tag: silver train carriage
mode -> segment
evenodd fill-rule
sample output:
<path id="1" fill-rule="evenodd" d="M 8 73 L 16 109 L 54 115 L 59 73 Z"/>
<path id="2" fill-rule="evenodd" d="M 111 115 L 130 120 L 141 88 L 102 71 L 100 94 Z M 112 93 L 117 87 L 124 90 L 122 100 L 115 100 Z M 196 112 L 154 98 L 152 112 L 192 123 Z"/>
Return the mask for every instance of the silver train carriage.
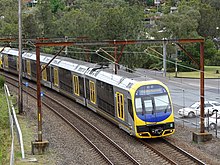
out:
<path id="1" fill-rule="evenodd" d="M 57 57 L 42 73 L 42 78 L 41 83 L 46 86 L 51 88 L 71 98 L 114 123 L 120 128 L 130 134 L 139 138 L 154 138 L 168 136 L 175 132 L 173 107 L 170 94 L 168 89 L 161 81 L 153 80 L 140 77 L 127 78 L 124 76 L 112 74 L 112 70 L 103 68 L 94 64 L 64 57 Z M 23 75 L 25 78 L 36 81 L 36 53 L 25 52 L 22 55 Z M 7 48 L 1 53 L 4 70 L 14 73 L 18 73 L 18 51 L 15 49 Z M 50 55 L 41 53 L 40 61 L 42 68 L 49 62 L 53 55 Z"/>

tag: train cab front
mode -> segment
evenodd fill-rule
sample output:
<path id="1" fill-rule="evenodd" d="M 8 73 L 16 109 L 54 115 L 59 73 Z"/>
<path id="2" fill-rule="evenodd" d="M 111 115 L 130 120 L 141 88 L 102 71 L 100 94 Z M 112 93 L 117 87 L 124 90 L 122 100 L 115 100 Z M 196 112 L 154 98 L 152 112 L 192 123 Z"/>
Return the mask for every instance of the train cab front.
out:
<path id="1" fill-rule="evenodd" d="M 169 92 L 167 87 L 163 84 L 159 82 L 154 84 L 152 83 L 148 85 L 142 85 L 138 88 L 137 89 L 134 94 L 134 114 L 135 131 L 136 137 L 141 138 L 154 138 L 167 136 L 173 134 L 175 130 L 174 127 L 174 118 L 173 109 Z"/>

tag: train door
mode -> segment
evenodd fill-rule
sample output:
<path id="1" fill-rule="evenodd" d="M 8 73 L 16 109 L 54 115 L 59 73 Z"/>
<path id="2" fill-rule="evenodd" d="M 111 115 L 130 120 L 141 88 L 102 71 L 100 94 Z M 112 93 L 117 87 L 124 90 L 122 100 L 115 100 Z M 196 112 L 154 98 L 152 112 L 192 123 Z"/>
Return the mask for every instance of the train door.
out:
<path id="1" fill-rule="evenodd" d="M 54 82 L 53 82 L 55 86 L 59 87 L 59 79 L 58 68 L 55 68 L 54 66 L 53 71 L 54 69 L 53 75 L 54 73 Z"/>
<path id="2" fill-rule="evenodd" d="M 78 76 L 74 75 L 73 74 L 72 80 L 73 78 L 73 91 L 75 95 L 79 96 L 80 94 L 79 84 L 79 80 Z"/>
<path id="3" fill-rule="evenodd" d="M 94 104 L 96 104 L 96 97 L 95 84 L 93 81 L 89 81 L 90 95 L 90 101 Z"/>
<path id="4" fill-rule="evenodd" d="M 47 68 L 45 68 L 42 72 L 42 79 L 45 81 L 47 81 Z M 41 65 L 41 69 L 42 69 L 47 65 Z"/>
<path id="5" fill-rule="evenodd" d="M 31 76 L 31 61 L 30 60 L 26 60 L 26 64 L 27 74 L 29 76 Z"/>
<path id="6" fill-rule="evenodd" d="M 19 71 L 19 58 L 17 56 L 16 61 L 17 71 Z"/>
<path id="7" fill-rule="evenodd" d="M 116 92 L 116 111 L 118 118 L 124 121 L 125 120 L 124 109 L 124 95 L 122 93 Z"/>
<path id="8" fill-rule="evenodd" d="M 0 69 L 2 69 L 2 54 L 0 54 Z"/>
<path id="9" fill-rule="evenodd" d="M 4 55 L 4 68 L 8 68 L 8 55 Z"/>

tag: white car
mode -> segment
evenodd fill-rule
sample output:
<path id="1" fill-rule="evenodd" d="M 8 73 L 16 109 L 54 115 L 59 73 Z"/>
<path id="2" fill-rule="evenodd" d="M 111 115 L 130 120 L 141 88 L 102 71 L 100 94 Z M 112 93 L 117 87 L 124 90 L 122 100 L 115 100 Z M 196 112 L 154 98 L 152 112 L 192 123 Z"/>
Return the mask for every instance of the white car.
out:
<path id="1" fill-rule="evenodd" d="M 200 114 L 200 103 L 199 101 L 194 103 L 191 106 L 184 108 L 178 110 L 178 114 L 183 117 L 192 117 L 199 116 Z M 204 113 L 207 117 L 207 115 L 212 115 L 214 112 L 214 110 L 219 110 L 220 112 L 220 103 L 216 101 L 205 101 L 204 104 Z"/>
<path id="2" fill-rule="evenodd" d="M 206 128 L 209 127 L 209 129 L 216 129 L 216 113 L 214 114 L 210 117 L 209 118 L 205 118 L 204 123 L 204 124 Z M 220 124 L 220 115 L 218 111 L 217 116 L 217 125 L 219 128 Z"/>

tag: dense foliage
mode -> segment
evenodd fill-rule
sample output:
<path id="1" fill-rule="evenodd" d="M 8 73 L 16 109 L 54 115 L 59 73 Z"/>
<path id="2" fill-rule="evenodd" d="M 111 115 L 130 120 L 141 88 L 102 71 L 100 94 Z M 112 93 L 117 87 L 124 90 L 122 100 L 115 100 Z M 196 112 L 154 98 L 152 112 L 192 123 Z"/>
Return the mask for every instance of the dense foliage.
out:
<path id="1" fill-rule="evenodd" d="M 220 1 L 216 0 L 163 0 L 164 3 L 157 6 L 152 6 L 153 1 L 149 0 L 48 0 L 39 0 L 37 5 L 30 8 L 23 4 L 23 13 L 22 18 L 23 26 L 23 36 L 26 38 L 47 37 L 64 38 L 65 35 L 71 38 L 78 38 L 90 40 L 144 39 L 180 38 L 198 38 L 203 37 L 206 39 L 205 48 L 205 65 L 220 65 L 218 45 L 220 44 L 213 39 L 220 37 L 220 32 L 218 27 L 220 27 Z M 162 60 L 158 54 L 151 52 L 147 55 L 133 52 L 142 51 L 149 48 L 149 45 L 141 46 L 126 46 L 125 51 L 129 52 L 123 55 L 120 62 L 132 68 L 137 67 L 156 68 L 161 69 Z M 17 0 L 2 0 L 0 8 L 0 35 L 4 37 L 13 36 L 17 36 L 18 33 Z M 186 48 L 199 63 L 199 45 L 195 44 L 189 44 Z M 178 58 L 184 65 L 196 67 L 189 58 L 181 51 Z M 167 49 L 169 60 L 173 60 L 173 55 L 176 51 L 174 45 L 169 45 Z M 171 12 L 171 7 L 177 6 L 177 11 Z M 150 17 L 154 23 L 149 25 L 146 20 L 149 20 Z M 159 46 L 156 50 L 162 53 L 162 50 Z M 96 61 L 101 59 L 93 57 Z M 175 65 L 167 65 L 172 68 Z M 47 49 L 49 53 L 52 49 Z M 90 49 L 99 49 L 94 47 Z"/>

